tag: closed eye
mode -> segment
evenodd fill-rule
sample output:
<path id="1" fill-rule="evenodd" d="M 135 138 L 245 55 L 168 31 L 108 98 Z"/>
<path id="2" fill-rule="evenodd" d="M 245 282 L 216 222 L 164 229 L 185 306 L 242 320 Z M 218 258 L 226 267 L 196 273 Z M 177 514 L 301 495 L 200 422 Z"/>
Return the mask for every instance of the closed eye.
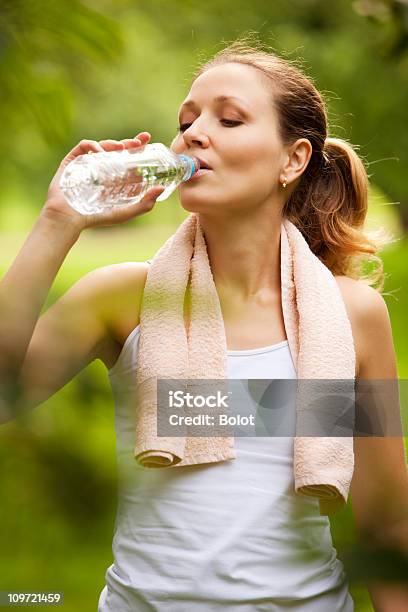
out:
<path id="1" fill-rule="evenodd" d="M 228 127 L 233 127 L 244 124 L 242 123 L 244 122 L 239 121 L 224 119 L 219 120 L 226 125 Z M 193 124 L 190 123 L 185 123 L 177 127 L 178 132 L 183 132 L 187 129 Z"/>

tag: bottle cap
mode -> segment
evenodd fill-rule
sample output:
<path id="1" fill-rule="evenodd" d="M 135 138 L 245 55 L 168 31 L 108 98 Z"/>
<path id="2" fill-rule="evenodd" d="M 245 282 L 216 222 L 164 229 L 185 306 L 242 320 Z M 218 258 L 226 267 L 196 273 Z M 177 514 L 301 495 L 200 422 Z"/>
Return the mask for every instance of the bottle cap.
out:
<path id="1" fill-rule="evenodd" d="M 189 164 L 190 168 L 190 174 L 183 180 L 185 181 L 189 180 L 200 168 L 200 162 L 198 158 L 185 155 L 181 154 L 183 155 L 178 156 L 183 159 Z"/>
<path id="2" fill-rule="evenodd" d="M 194 173 L 198 172 L 198 171 L 200 168 L 200 160 L 196 157 L 194 156 L 190 159 L 192 159 L 195 167 Z"/>

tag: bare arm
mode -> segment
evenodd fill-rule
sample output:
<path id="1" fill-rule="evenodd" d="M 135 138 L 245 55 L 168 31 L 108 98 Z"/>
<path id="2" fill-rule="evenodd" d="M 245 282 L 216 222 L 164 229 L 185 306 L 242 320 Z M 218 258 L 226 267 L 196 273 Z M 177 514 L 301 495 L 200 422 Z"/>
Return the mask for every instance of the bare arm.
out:
<path id="1" fill-rule="evenodd" d="M 137 139 L 127 139 L 123 141 L 82 141 L 65 157 L 51 183 L 46 202 L 34 226 L 12 265 L 0 282 L 0 423 L 11 418 L 10 409 L 18 400 L 21 390 L 21 373 L 27 357 L 32 362 L 37 354 L 47 354 L 47 344 L 52 345 L 52 325 L 56 333 L 59 319 L 64 322 L 64 331 L 68 341 L 71 322 L 73 336 L 78 328 L 79 323 L 84 324 L 93 307 L 92 296 L 88 291 L 88 284 L 97 295 L 99 289 L 92 283 L 80 283 L 79 289 L 73 290 L 64 300 L 39 319 L 42 308 L 57 273 L 70 249 L 74 245 L 83 229 L 97 225 L 111 225 L 129 220 L 152 209 L 156 199 L 164 188 L 153 187 L 138 204 L 110 210 L 94 215 L 81 215 L 69 206 L 59 189 L 59 179 L 66 165 L 77 156 L 90 150 L 95 151 L 112 150 L 138 146 L 147 142 L 151 136 L 145 132 Z M 97 341 L 100 330 L 97 323 L 86 328 L 95 331 L 91 344 Z M 79 343 L 84 352 L 83 360 L 90 356 L 88 342 Z M 83 313 L 82 317 L 70 315 L 79 310 Z M 34 371 L 29 362 L 25 369 Z M 81 356 L 76 355 L 74 359 L 81 361 Z"/>
<path id="2" fill-rule="evenodd" d="M 125 317 L 127 312 L 137 311 L 142 293 L 147 270 L 145 263 L 132 262 L 132 264 L 113 264 L 91 271 L 80 279 L 40 317 L 28 348 L 19 379 L 21 410 L 25 412 L 44 402 L 71 380 L 90 363 L 104 355 L 107 348 L 112 346 L 116 323 Z"/>
<path id="3" fill-rule="evenodd" d="M 351 488 L 352 504 L 360 541 L 366 549 L 379 547 L 389 548 L 399 551 L 408 557 L 408 478 L 403 436 L 392 435 L 380 437 L 356 437 L 354 441 L 355 459 L 355 468 Z M 359 375 L 359 379 L 379 381 L 388 379 L 392 381 L 398 378 L 396 359 L 393 343 L 391 327 L 387 307 L 382 297 L 373 289 L 366 287 L 354 287 L 358 331 L 363 349 Z M 408 589 L 406 584 L 370 581 L 367 586 L 376 612 L 401 612 L 408 609 Z M 388 396 L 387 401 L 387 413 L 394 424 L 396 414 L 399 410 L 399 398 Z"/>
<path id="4" fill-rule="evenodd" d="M 59 270 L 70 249 L 74 245 L 80 234 L 79 230 L 74 225 L 44 216 L 40 216 L 12 265 L 0 283 L 0 381 L 15 377 L 20 370 L 31 338 L 45 300 Z"/>

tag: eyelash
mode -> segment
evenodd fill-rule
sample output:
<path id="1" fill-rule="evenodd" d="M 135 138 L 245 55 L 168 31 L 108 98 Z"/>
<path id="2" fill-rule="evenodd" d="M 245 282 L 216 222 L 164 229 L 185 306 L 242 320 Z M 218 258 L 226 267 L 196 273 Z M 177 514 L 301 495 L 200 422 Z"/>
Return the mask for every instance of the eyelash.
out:
<path id="1" fill-rule="evenodd" d="M 235 127 L 240 125 L 244 122 L 231 120 L 226 119 L 222 119 L 221 122 L 224 121 L 224 122 L 229 124 L 228 127 Z M 192 124 L 190 123 L 186 123 L 178 126 L 177 125 L 177 129 L 179 132 L 183 132 Z"/>

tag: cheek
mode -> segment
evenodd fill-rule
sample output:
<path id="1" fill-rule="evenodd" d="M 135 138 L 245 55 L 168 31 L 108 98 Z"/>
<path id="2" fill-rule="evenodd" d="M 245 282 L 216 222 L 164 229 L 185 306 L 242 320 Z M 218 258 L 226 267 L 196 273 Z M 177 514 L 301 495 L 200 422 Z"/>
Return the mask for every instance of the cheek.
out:
<path id="1" fill-rule="evenodd" d="M 280 170 L 280 153 L 276 150 L 271 150 L 271 147 L 260 146 L 259 142 L 252 147 L 250 142 L 243 146 L 242 151 L 228 167 L 231 180 L 232 188 L 236 187 L 245 188 L 245 184 L 250 189 L 254 189 L 258 192 L 268 192 L 275 182 L 279 180 Z"/>
<path id="2" fill-rule="evenodd" d="M 276 140 L 276 137 L 272 132 L 268 138 L 268 131 L 265 127 L 265 133 L 260 136 L 248 140 L 245 147 L 245 154 L 250 162 L 256 164 L 274 166 L 277 164 L 280 157 L 281 151 Z"/>
<path id="3" fill-rule="evenodd" d="M 240 171 L 244 169 L 251 173 L 260 174 L 266 171 L 274 173 L 280 164 L 281 150 L 275 134 L 271 132 L 270 127 L 265 126 L 264 130 L 258 129 L 254 132 L 250 130 L 235 131 L 233 141 L 233 151 L 230 147 L 226 155 L 229 159 L 230 163 L 227 165 L 232 169 L 236 169 Z M 270 131 L 270 137 L 267 136 Z"/>

